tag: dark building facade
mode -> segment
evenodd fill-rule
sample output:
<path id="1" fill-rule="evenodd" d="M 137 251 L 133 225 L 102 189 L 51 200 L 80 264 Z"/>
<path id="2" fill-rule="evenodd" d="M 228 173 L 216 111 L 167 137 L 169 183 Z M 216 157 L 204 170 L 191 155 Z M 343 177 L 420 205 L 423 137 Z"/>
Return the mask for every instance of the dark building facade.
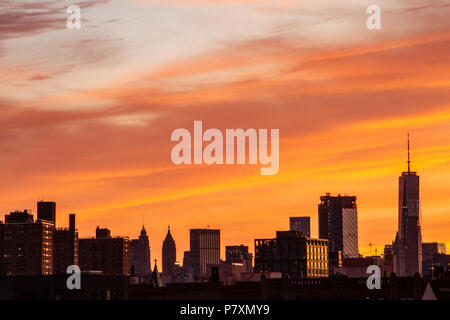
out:
<path id="1" fill-rule="evenodd" d="M 403 172 L 399 179 L 398 224 L 398 229 L 393 246 L 394 250 L 394 272 L 400 276 L 412 276 L 416 273 L 422 274 L 422 242 L 420 220 L 419 183 L 419 177 L 416 172 L 412 172 L 410 169 L 409 144 L 408 138 L 408 172 Z"/>
<path id="2" fill-rule="evenodd" d="M 5 277 L 7 273 L 7 267 L 6 263 L 4 259 L 5 252 L 4 251 L 4 237 L 5 225 L 1 220 L 0 222 L 0 277 Z"/>
<path id="3" fill-rule="evenodd" d="M 313 278 L 328 277 L 328 240 L 324 239 L 312 239 L 305 236 L 300 231 L 277 231 L 275 239 L 255 239 L 255 272 L 280 272 L 284 275 L 288 275 L 292 279 Z"/>
<path id="4" fill-rule="evenodd" d="M 393 246 L 391 245 L 385 245 L 384 249 L 383 258 L 383 274 L 386 278 L 386 276 L 390 276 L 393 271 L 393 256 L 394 258 L 393 250 Z"/>
<path id="5" fill-rule="evenodd" d="M 69 214 L 69 228 L 58 228 L 54 230 L 53 253 L 53 274 L 66 274 L 67 267 L 71 265 L 79 265 L 78 256 L 78 233 L 75 226 L 75 214 Z"/>
<path id="6" fill-rule="evenodd" d="M 143 276 L 147 275 L 151 273 L 151 265 L 150 267 L 151 253 L 149 243 L 149 239 L 144 226 L 142 226 L 141 232 L 139 238 L 131 240 L 131 265 L 134 266 L 135 274 L 139 276 Z"/>
<path id="7" fill-rule="evenodd" d="M 445 272 L 448 266 L 445 262 L 442 262 L 442 257 L 446 255 L 446 248 L 445 243 L 430 242 L 432 243 L 422 243 L 422 272 L 424 276 L 431 276 L 437 268 L 442 267 Z"/>
<path id="8" fill-rule="evenodd" d="M 56 203 L 51 201 L 39 201 L 37 204 L 37 219 L 39 220 L 43 220 L 51 222 L 53 222 L 56 228 Z"/>
<path id="9" fill-rule="evenodd" d="M 96 238 L 89 238 L 79 239 L 79 265 L 82 271 L 101 271 L 105 274 L 120 275 L 130 274 L 131 269 L 130 256 L 130 240 L 125 237 L 111 237 L 109 229 L 102 229 L 97 227 L 96 234 Z"/>
<path id="10" fill-rule="evenodd" d="M 226 246 L 225 249 L 225 255 L 226 259 L 225 262 L 230 264 L 235 263 L 242 263 L 245 267 L 245 272 L 252 272 L 253 268 L 252 264 L 253 256 L 250 252 L 249 254 L 248 246 L 245 246 L 241 244 L 242 245 L 236 246 Z"/>
<path id="11" fill-rule="evenodd" d="M 190 229 L 190 239 L 189 264 L 193 271 L 194 280 L 198 281 L 207 280 L 208 274 L 207 265 L 219 264 L 220 260 L 220 230 L 216 229 Z"/>
<path id="12" fill-rule="evenodd" d="M 290 224 L 290 230 L 293 231 L 299 231 L 303 233 L 306 237 L 310 237 L 310 217 L 291 217 L 289 218 Z"/>
<path id="13" fill-rule="evenodd" d="M 32 215 L 27 210 L 13 212 L 5 216 L 5 224 L 0 224 L 0 230 L 2 253 L 3 273 L 9 276 L 22 275 L 49 275 L 53 273 L 53 235 L 54 223 L 44 220 L 39 220 L 35 221 Z"/>
<path id="14" fill-rule="evenodd" d="M 172 275 L 175 267 L 176 257 L 176 245 L 174 240 L 170 232 L 170 227 L 169 225 L 167 234 L 163 242 L 162 251 L 162 270 L 163 274 Z"/>
<path id="15" fill-rule="evenodd" d="M 336 269 L 340 267 L 342 258 L 355 258 L 359 256 L 358 245 L 358 230 L 357 213 L 356 196 L 332 196 L 328 193 L 320 198 L 321 202 L 318 206 L 319 226 L 319 238 L 329 240 L 329 260 L 330 274 L 333 274 Z"/>

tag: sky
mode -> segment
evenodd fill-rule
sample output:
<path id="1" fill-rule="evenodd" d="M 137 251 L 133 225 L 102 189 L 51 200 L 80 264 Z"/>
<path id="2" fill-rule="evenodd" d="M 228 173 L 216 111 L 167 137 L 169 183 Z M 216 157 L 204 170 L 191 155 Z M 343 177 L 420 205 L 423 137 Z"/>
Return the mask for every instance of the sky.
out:
<path id="1" fill-rule="evenodd" d="M 445 242 L 450 251 L 450 6 L 449 1 L 388 0 L 314 0 L 151 0 L 33 1 L 1 0 L 0 8 L 0 221 L 9 211 L 29 209 L 35 214 L 37 200 L 57 201 L 57 227 L 68 227 L 68 213 L 76 212 L 80 237 L 94 236 L 96 226 L 111 228 L 111 235 L 137 237 L 144 222 L 149 235 L 152 259 L 161 259 L 161 248 L 169 223 L 177 248 L 177 260 L 182 261 L 183 251 L 189 250 L 189 228 L 220 228 L 223 259 L 225 245 L 246 244 L 254 251 L 254 239 L 275 237 L 275 230 L 288 230 L 290 216 L 312 216 L 311 234 L 317 238 L 317 204 L 325 192 L 357 196 L 360 252 L 365 255 L 379 253 L 394 240 L 397 227 L 398 176 L 407 169 L 406 135 L 410 132 L 412 169 L 420 176 L 420 195 L 423 242 Z M 184 128 L 193 131 L 193 120 L 202 120 L 205 128 L 276 128 L 280 130 L 280 168 L 276 175 L 262 177 L 256 165 L 173 165 L 170 155 L 175 143 L 170 140 L 173 129 Z M 82 23 L 80 31 L 66 29 L 66 8 L 74 3 L 81 8 Z M 373 3 L 381 8 L 381 30 L 368 30 L 366 8 Z"/>

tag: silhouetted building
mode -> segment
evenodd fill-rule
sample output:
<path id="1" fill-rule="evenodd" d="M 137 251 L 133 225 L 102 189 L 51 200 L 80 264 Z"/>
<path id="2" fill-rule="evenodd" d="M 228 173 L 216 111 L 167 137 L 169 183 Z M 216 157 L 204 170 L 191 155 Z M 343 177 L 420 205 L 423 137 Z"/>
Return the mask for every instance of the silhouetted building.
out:
<path id="1" fill-rule="evenodd" d="M 431 243 L 422 243 L 422 252 L 423 260 L 431 259 L 432 258 L 434 254 L 438 253 L 439 254 L 446 254 L 446 247 L 445 243 L 429 242 Z"/>
<path id="2" fill-rule="evenodd" d="M 376 265 L 380 267 L 382 277 L 384 275 L 383 270 L 383 259 L 379 256 L 368 256 L 370 257 L 346 258 L 342 258 L 342 267 L 336 270 L 338 274 L 344 275 L 350 278 L 361 278 L 368 277 L 367 268 L 372 265 Z"/>
<path id="3" fill-rule="evenodd" d="M 79 265 L 82 271 L 101 271 L 106 274 L 116 274 L 114 275 L 130 274 L 131 269 L 130 256 L 130 240 L 126 237 L 111 237 L 109 229 L 101 229 L 97 226 L 96 238 L 89 238 L 79 239 Z"/>
<path id="4" fill-rule="evenodd" d="M 207 270 L 208 268 L 208 279 L 213 282 L 220 282 L 228 286 L 234 285 L 238 282 L 242 281 L 242 275 L 247 273 L 247 267 L 245 264 L 237 262 L 230 263 L 228 262 L 221 262 L 218 264 L 209 264 Z"/>
<path id="5" fill-rule="evenodd" d="M 37 204 L 37 220 L 43 220 L 51 222 L 53 222 L 53 223 L 56 228 L 56 203 L 51 201 L 39 201 Z"/>
<path id="6" fill-rule="evenodd" d="M 165 284 L 172 283 L 185 283 L 194 282 L 193 273 L 193 269 L 189 265 L 185 265 L 181 266 L 177 261 L 172 269 L 172 273 L 169 277 L 165 274 L 163 274 L 164 278 L 164 282 Z"/>
<path id="7" fill-rule="evenodd" d="M 134 266 L 135 274 L 138 276 L 144 276 L 151 273 L 151 268 L 150 264 L 151 254 L 148 237 L 144 226 L 142 226 L 141 232 L 139 238 L 131 240 L 131 265 Z"/>
<path id="8" fill-rule="evenodd" d="M 383 276 L 385 277 L 389 277 L 393 271 L 393 257 L 394 255 L 393 250 L 393 246 L 391 245 L 385 245 L 384 249 L 383 260 Z"/>
<path id="9" fill-rule="evenodd" d="M 329 240 L 329 260 L 330 274 L 334 274 L 334 269 L 341 267 L 341 258 L 354 258 L 359 257 L 358 244 L 358 230 L 357 213 L 356 196 L 332 196 L 328 193 L 320 198 L 321 202 L 318 206 L 319 224 L 319 238 Z"/>
<path id="10" fill-rule="evenodd" d="M 3 259 L 3 274 L 6 268 L 6 275 L 10 276 L 19 275 L 48 275 L 53 273 L 53 232 L 54 226 L 53 222 L 42 220 L 34 221 L 33 216 L 26 210 L 13 212 L 5 216 L 5 224 L 1 224 L 1 228 L 0 235 L 2 238 L 1 242 Z"/>
<path id="11" fill-rule="evenodd" d="M 190 251 L 184 251 L 183 260 L 183 266 L 189 266 L 191 265 L 190 260 Z"/>
<path id="12" fill-rule="evenodd" d="M 450 282 L 447 278 L 447 280 L 432 280 L 428 282 L 423 294 L 422 299 L 423 300 L 437 300 L 450 301 Z"/>
<path id="13" fill-rule="evenodd" d="M 96 231 L 96 238 L 100 239 L 101 238 L 111 238 L 110 231 L 108 228 L 101 228 L 97 226 Z"/>
<path id="14" fill-rule="evenodd" d="M 20 276 L 15 276 L 0 278 L 0 300 L 84 300 L 125 300 L 129 298 L 130 278 L 127 276 L 107 275 L 95 273 L 83 273 L 81 276 L 81 290 L 70 290 L 67 286 L 67 274 L 56 275 Z M 27 306 L 21 306 L 21 308 L 27 308 Z M 30 308 L 31 312 L 37 312 Z"/>
<path id="15" fill-rule="evenodd" d="M 292 279 L 328 277 L 328 269 L 328 241 L 325 239 L 312 239 L 305 236 L 300 232 L 296 231 L 277 231 L 275 239 L 255 239 L 255 272 L 279 272 L 284 275 L 287 274 Z"/>
<path id="16" fill-rule="evenodd" d="M 437 268 L 442 267 L 445 272 L 447 265 L 446 261 L 441 258 L 446 255 L 446 250 L 445 243 L 431 242 L 433 243 L 422 243 L 422 254 L 423 258 L 422 265 L 422 271 L 424 276 L 431 276 Z"/>
<path id="17" fill-rule="evenodd" d="M 157 263 L 156 265 L 157 260 L 155 258 L 155 262 L 153 271 L 151 276 L 150 285 L 155 288 L 161 287 L 162 285 L 162 283 L 159 272 L 157 268 Z"/>
<path id="18" fill-rule="evenodd" d="M 5 261 L 4 258 L 5 253 L 4 252 L 4 235 L 5 227 L 4 223 L 0 220 L 0 277 L 5 277 L 7 274 L 7 266 Z"/>
<path id="19" fill-rule="evenodd" d="M 293 231 L 299 231 L 303 233 L 306 237 L 310 237 L 310 217 L 291 217 L 289 218 L 290 224 L 290 230 Z"/>
<path id="20" fill-rule="evenodd" d="M 393 246 L 394 250 L 394 272 L 399 276 L 412 276 L 416 273 L 422 274 L 422 243 L 420 222 L 419 181 L 419 177 L 416 172 L 410 171 L 409 140 L 408 135 L 408 172 L 403 172 L 399 179 L 398 223 L 398 229 Z"/>
<path id="21" fill-rule="evenodd" d="M 66 274 L 67 267 L 71 265 L 78 265 L 78 233 L 75 226 L 75 214 L 69 214 L 69 228 L 58 228 L 54 230 L 53 251 L 53 274 Z"/>
<path id="22" fill-rule="evenodd" d="M 170 275 L 172 275 L 175 266 L 176 258 L 176 245 L 174 240 L 170 232 L 170 227 L 169 225 L 167 234 L 163 242 L 162 251 L 162 270 L 163 274 Z"/>
<path id="23" fill-rule="evenodd" d="M 189 265 L 192 267 L 194 275 L 194 280 L 206 280 L 208 276 L 207 264 L 218 264 L 220 260 L 220 230 L 216 229 L 190 229 L 190 242 Z"/>
<path id="24" fill-rule="evenodd" d="M 245 246 L 241 244 L 242 245 L 236 246 L 226 246 L 225 249 L 225 255 L 226 259 L 225 262 L 230 264 L 235 263 L 239 263 L 243 264 L 245 268 L 245 272 L 252 272 L 253 270 L 252 264 L 253 256 L 252 254 L 248 252 L 248 246 Z"/>

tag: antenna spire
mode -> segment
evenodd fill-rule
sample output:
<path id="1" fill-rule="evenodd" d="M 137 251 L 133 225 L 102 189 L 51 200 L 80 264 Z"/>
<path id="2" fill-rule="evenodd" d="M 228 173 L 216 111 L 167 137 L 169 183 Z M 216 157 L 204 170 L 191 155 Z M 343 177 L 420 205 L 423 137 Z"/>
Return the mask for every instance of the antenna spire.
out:
<path id="1" fill-rule="evenodd" d="M 408 175 L 410 172 L 410 144 L 409 131 L 407 134 L 407 141 L 408 157 L 408 162 L 407 160 L 408 166 Z"/>

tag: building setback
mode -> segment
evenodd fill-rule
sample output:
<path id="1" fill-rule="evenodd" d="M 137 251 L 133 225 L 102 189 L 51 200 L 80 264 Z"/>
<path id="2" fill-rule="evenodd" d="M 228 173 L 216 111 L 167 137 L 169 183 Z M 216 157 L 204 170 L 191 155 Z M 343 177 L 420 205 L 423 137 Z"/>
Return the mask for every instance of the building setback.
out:
<path id="1" fill-rule="evenodd" d="M 292 279 L 328 277 L 328 241 L 325 239 L 316 239 L 308 238 L 298 231 L 277 231 L 275 239 L 255 239 L 255 272 L 280 272 L 284 275 L 288 275 Z"/>
<path id="2" fill-rule="evenodd" d="M 111 237 L 109 230 L 105 228 L 103 229 L 97 227 L 96 232 L 96 238 L 91 238 L 79 239 L 79 265 L 82 271 L 88 271 L 90 270 L 101 271 L 106 274 L 113 274 L 117 275 L 130 274 L 130 240 L 126 237 Z"/>

